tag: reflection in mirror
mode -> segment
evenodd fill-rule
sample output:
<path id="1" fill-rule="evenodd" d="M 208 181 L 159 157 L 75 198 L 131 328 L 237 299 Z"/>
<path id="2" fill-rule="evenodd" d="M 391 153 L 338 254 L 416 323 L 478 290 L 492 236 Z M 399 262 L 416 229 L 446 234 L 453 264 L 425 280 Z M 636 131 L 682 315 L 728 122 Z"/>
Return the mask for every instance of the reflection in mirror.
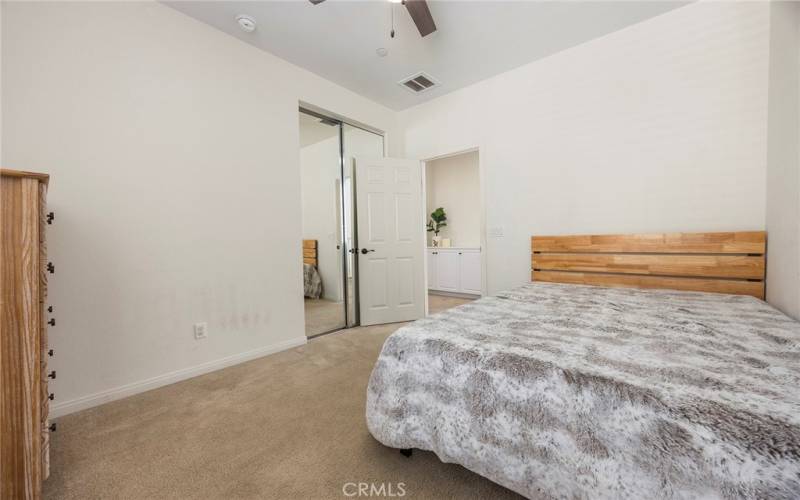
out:
<path id="1" fill-rule="evenodd" d="M 342 328 L 346 326 L 344 282 L 344 267 L 340 132 L 341 123 L 321 118 L 300 112 L 300 163 L 301 175 L 304 288 L 306 335 L 310 337 Z"/>

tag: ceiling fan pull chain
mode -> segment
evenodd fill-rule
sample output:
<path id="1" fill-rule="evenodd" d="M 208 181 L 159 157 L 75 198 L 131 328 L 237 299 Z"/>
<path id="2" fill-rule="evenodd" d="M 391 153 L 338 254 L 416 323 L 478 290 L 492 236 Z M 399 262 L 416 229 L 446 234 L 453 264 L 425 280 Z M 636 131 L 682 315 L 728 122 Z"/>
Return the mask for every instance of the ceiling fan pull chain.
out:
<path id="1" fill-rule="evenodd" d="M 391 23 L 391 27 L 390 36 L 393 39 L 395 37 L 394 20 L 394 4 L 390 2 Z"/>

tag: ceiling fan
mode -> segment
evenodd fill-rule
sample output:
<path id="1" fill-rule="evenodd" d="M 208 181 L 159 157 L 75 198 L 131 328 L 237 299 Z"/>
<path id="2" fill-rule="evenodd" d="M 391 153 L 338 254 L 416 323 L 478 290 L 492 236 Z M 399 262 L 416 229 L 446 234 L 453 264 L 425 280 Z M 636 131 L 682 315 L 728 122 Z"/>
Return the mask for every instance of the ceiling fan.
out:
<path id="1" fill-rule="evenodd" d="M 427 4 L 426 0 L 401 0 L 400 2 L 406 7 L 421 36 L 424 37 L 436 31 L 437 29 Z M 309 0 L 312 4 L 317 5 L 325 1 L 326 0 Z"/>

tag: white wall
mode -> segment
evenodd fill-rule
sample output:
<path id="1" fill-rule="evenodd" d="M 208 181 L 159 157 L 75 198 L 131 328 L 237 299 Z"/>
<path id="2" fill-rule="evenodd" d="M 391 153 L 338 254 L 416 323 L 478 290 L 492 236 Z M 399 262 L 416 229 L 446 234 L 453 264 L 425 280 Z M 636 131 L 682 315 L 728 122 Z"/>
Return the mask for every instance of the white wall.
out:
<path id="1" fill-rule="evenodd" d="M 768 257 L 767 298 L 769 302 L 793 317 L 800 318 L 800 158 L 798 117 L 800 113 L 800 4 L 793 2 L 772 2 L 771 7 L 771 23 L 769 80 L 768 158 L 767 173 L 766 222 L 768 234 Z"/>
<path id="2" fill-rule="evenodd" d="M 342 259 L 341 250 L 336 248 L 341 239 L 341 181 L 339 136 L 338 135 L 304 147 L 300 151 L 303 239 L 315 239 L 318 243 L 318 270 L 323 283 L 323 297 L 328 300 L 339 302 L 343 300 Z M 301 136 L 304 128 L 301 123 Z"/>
<path id="3" fill-rule="evenodd" d="M 302 100 L 388 131 L 390 142 L 396 115 L 391 111 L 164 6 L 156 3 L 2 3 L 2 166 L 51 173 L 50 207 L 58 214 L 49 234 L 49 251 L 57 270 L 51 281 L 49 302 L 55 306 L 57 326 L 51 329 L 51 343 L 57 354 L 51 361 L 59 376 L 53 384 L 58 414 L 135 392 L 220 366 L 304 342 L 300 241 L 302 236 L 297 102 Z M 192 324 L 208 321 L 209 339 L 194 341 Z"/>
<path id="4" fill-rule="evenodd" d="M 480 247 L 481 235 L 480 217 L 481 213 L 479 165 L 479 153 L 475 151 L 426 162 L 426 194 L 427 218 L 437 207 L 444 207 L 447 215 L 447 224 L 440 233 L 441 238 L 451 238 L 451 245 L 461 247 Z M 434 233 L 428 232 L 429 244 Z"/>
<path id="5" fill-rule="evenodd" d="M 489 294 L 530 280 L 529 237 L 534 234 L 741 230 L 759 230 L 765 228 L 767 83 L 769 52 L 769 6 L 761 3 L 694 3 L 399 113 L 407 157 L 428 158 L 479 146 L 484 175 L 487 218 L 487 277 Z"/>

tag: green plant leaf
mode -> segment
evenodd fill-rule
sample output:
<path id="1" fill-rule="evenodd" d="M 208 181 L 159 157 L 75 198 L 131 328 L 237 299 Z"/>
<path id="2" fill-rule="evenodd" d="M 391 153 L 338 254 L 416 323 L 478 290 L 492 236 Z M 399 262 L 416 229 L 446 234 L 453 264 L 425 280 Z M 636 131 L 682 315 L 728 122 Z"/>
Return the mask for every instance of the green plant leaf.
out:
<path id="1" fill-rule="evenodd" d="M 443 207 L 438 207 L 435 211 L 431 213 L 431 219 L 437 223 L 443 222 L 443 221 L 447 220 L 446 214 L 445 211 Z"/>

